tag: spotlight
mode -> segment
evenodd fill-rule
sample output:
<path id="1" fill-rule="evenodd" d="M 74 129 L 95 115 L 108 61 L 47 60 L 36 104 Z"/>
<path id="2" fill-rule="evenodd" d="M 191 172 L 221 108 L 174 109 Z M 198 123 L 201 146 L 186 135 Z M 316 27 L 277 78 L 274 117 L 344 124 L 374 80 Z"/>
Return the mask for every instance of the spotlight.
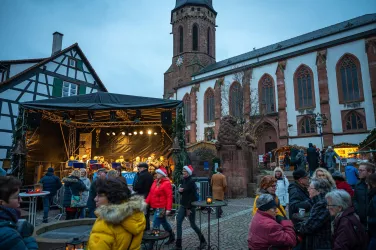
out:
<path id="1" fill-rule="evenodd" d="M 131 136 L 133 134 L 130 132 L 127 134 Z"/>
<path id="2" fill-rule="evenodd" d="M 113 133 L 111 134 L 115 136 L 117 134 L 115 132 L 111 132 Z"/>
<path id="3" fill-rule="evenodd" d="M 137 131 L 134 131 L 133 134 L 136 135 L 137 135 Z"/>
<path id="4" fill-rule="evenodd" d="M 143 131 L 140 131 L 139 134 L 142 135 L 143 135 Z"/>
<path id="5" fill-rule="evenodd" d="M 149 130 L 146 132 L 150 135 L 153 133 L 151 132 L 153 131 Z"/>
<path id="6" fill-rule="evenodd" d="M 105 134 L 108 136 L 110 136 L 110 133 L 108 132 Z"/>
<path id="7" fill-rule="evenodd" d="M 123 131 L 123 132 L 120 133 L 123 135 L 127 134 Z"/>
<path id="8" fill-rule="evenodd" d="M 157 135 L 157 132 L 154 132 L 154 135 Z"/>

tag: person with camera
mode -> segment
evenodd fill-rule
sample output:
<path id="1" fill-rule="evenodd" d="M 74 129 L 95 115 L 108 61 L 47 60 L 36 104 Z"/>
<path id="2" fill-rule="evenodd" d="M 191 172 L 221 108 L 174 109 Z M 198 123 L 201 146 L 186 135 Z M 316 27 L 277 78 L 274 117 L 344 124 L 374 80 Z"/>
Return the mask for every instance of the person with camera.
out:
<path id="1" fill-rule="evenodd" d="M 21 185 L 21 181 L 12 176 L 5 177 L 0 177 L 0 249 L 15 250 L 32 250 L 39 249 L 35 239 L 32 236 L 34 229 L 33 225 L 28 222 L 24 220 L 19 220 L 20 216 L 20 212 L 19 209 L 21 200 L 19 196 L 20 189 Z"/>

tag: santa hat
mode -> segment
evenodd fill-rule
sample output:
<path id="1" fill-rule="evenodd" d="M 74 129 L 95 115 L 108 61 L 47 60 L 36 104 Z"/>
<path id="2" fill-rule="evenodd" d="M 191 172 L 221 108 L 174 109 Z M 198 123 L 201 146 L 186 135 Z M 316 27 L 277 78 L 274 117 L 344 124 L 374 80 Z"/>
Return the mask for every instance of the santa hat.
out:
<path id="1" fill-rule="evenodd" d="M 166 177 L 167 177 L 167 170 L 163 167 L 161 167 L 157 169 L 156 172 L 157 173 L 158 173 Z"/>
<path id="2" fill-rule="evenodd" d="M 183 169 L 188 172 L 189 175 L 192 175 L 193 171 L 193 167 L 190 165 L 186 166 L 184 166 Z"/>

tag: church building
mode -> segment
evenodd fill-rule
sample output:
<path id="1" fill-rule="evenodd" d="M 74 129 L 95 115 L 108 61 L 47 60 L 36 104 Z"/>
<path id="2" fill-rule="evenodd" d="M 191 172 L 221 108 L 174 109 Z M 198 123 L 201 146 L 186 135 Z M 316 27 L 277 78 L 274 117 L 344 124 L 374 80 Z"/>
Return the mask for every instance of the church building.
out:
<path id="1" fill-rule="evenodd" d="M 258 117 L 261 121 L 255 131 L 261 132 L 257 144 L 259 155 L 278 147 L 289 145 L 307 146 L 310 142 L 320 148 L 343 143 L 351 143 L 358 144 L 366 138 L 370 130 L 375 129 L 376 97 L 376 13 L 361 16 L 258 49 L 253 50 L 240 55 L 216 62 L 216 23 L 217 13 L 214 8 L 212 0 L 176 0 L 175 8 L 171 12 L 171 19 L 173 39 L 173 53 L 172 64 L 165 73 L 164 84 L 164 98 L 174 98 L 184 101 L 187 127 L 186 136 L 188 144 L 216 139 L 221 119 L 224 115 L 231 115 L 243 121 L 250 121 L 252 117 Z"/>
<path id="2" fill-rule="evenodd" d="M 0 167 L 3 163 L 3 160 L 10 157 L 10 151 L 12 147 L 12 136 L 16 126 L 16 122 L 19 111 L 19 103 L 37 100 L 93 93 L 99 91 L 103 91 L 107 92 L 107 90 L 77 43 L 76 43 L 62 50 L 63 33 L 55 32 L 53 36 L 52 51 L 51 56 L 45 58 L 14 60 L 0 60 L 0 160 Z"/>

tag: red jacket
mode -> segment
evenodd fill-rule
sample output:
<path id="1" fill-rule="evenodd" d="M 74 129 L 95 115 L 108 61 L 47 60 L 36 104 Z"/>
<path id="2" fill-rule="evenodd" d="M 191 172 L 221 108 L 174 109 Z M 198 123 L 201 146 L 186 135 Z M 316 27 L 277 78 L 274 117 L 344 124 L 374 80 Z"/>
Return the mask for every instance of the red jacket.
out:
<path id="1" fill-rule="evenodd" d="M 346 191 L 351 195 L 349 196 L 353 197 L 354 193 L 353 189 L 351 187 L 346 181 L 336 180 L 335 179 L 337 189 L 341 189 Z"/>
<path id="2" fill-rule="evenodd" d="M 251 222 L 249 230 L 248 239 L 248 247 L 253 250 L 266 250 L 273 246 L 274 247 L 278 247 L 278 249 L 288 249 L 294 247 L 296 244 L 296 235 L 293 227 L 293 223 L 289 220 L 283 220 L 280 224 L 276 221 L 274 217 L 270 215 L 265 212 L 258 210 L 254 216 Z"/>
<path id="3" fill-rule="evenodd" d="M 169 179 L 167 178 L 163 178 L 160 180 L 160 184 L 158 188 L 157 183 L 158 179 L 154 181 L 152 185 L 149 193 L 145 201 L 146 203 L 150 205 L 150 207 L 155 209 L 158 208 L 164 208 L 167 210 L 171 210 L 172 208 L 172 203 L 173 199 L 172 194 L 172 187 Z"/>

